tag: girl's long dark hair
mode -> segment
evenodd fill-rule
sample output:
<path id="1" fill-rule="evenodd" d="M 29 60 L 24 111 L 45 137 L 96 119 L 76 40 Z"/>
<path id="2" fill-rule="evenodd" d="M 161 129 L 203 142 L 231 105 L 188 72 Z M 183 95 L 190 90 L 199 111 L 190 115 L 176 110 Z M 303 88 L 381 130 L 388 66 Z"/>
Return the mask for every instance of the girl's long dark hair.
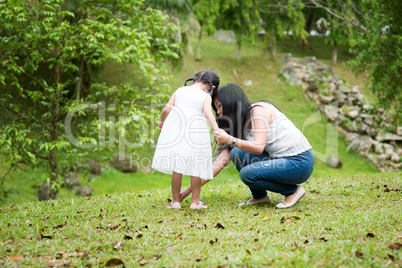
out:
<path id="1" fill-rule="evenodd" d="M 217 111 L 214 100 L 218 98 L 222 106 L 223 111 L 223 115 L 217 116 L 218 126 L 227 132 L 228 134 L 241 139 L 245 139 L 247 131 L 247 125 L 250 110 L 252 107 L 245 93 L 241 87 L 235 84 L 227 84 L 215 90 L 212 96 L 212 106 L 215 112 Z"/>

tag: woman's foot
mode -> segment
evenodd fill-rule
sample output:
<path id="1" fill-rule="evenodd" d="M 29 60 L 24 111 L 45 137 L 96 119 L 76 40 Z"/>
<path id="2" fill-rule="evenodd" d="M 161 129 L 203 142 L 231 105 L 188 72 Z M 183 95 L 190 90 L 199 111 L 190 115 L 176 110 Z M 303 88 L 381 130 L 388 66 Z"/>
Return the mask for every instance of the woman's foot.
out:
<path id="1" fill-rule="evenodd" d="M 204 203 L 200 201 L 197 203 L 193 203 L 190 205 L 190 209 L 200 209 L 207 208 L 207 207 L 206 203 Z"/>
<path id="2" fill-rule="evenodd" d="M 181 203 L 179 202 L 173 202 L 169 204 L 168 208 L 173 209 L 181 209 Z"/>
<path id="3" fill-rule="evenodd" d="M 305 195 L 305 190 L 300 186 L 298 186 L 296 192 L 293 194 L 286 197 L 285 200 L 281 201 L 276 206 L 276 208 L 287 208 L 291 207 Z"/>
<path id="4" fill-rule="evenodd" d="M 271 201 L 271 199 L 269 195 L 267 194 L 265 197 L 257 199 L 252 198 L 246 202 L 238 204 L 240 205 L 238 206 L 248 206 L 253 205 L 266 203 L 270 203 Z"/>

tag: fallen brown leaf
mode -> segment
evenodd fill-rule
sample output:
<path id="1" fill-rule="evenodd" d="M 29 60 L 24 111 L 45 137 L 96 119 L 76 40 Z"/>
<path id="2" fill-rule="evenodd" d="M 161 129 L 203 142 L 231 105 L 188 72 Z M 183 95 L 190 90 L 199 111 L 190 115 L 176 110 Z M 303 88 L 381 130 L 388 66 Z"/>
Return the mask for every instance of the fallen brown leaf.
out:
<path id="1" fill-rule="evenodd" d="M 139 262 L 140 266 L 143 266 L 147 264 L 149 262 L 146 260 L 142 260 Z"/>
<path id="2" fill-rule="evenodd" d="M 372 233 L 367 233 L 366 237 L 371 237 L 372 238 L 376 236 Z"/>
<path id="3" fill-rule="evenodd" d="M 19 260 L 24 259 L 24 257 L 19 255 L 14 255 L 7 257 L 7 259 L 12 260 Z"/>
<path id="4" fill-rule="evenodd" d="M 221 223 L 217 223 L 216 227 L 215 228 L 221 229 L 225 229 L 225 228 Z"/>
<path id="5" fill-rule="evenodd" d="M 106 264 L 104 265 L 107 267 L 109 267 L 121 265 L 124 267 L 122 268 L 125 268 L 125 266 L 122 260 L 114 258 L 109 260 L 108 260 Z"/>
<path id="6" fill-rule="evenodd" d="M 125 240 L 131 240 L 134 238 L 130 237 L 132 236 L 126 235 L 124 237 Z"/>
<path id="7" fill-rule="evenodd" d="M 42 234 L 40 235 L 41 239 L 52 239 L 52 236 L 49 236 L 43 235 Z"/>
<path id="8" fill-rule="evenodd" d="M 361 259 L 364 259 L 364 255 L 360 252 L 356 250 L 355 252 L 355 256 Z"/>
<path id="9" fill-rule="evenodd" d="M 267 221 L 269 218 L 266 216 L 261 219 L 263 221 Z"/>
<path id="10" fill-rule="evenodd" d="M 112 244 L 112 245 L 117 248 L 119 247 L 123 247 L 125 244 L 125 242 L 119 241 L 115 242 Z"/>
<path id="11" fill-rule="evenodd" d="M 402 244 L 398 243 L 391 243 L 390 245 L 389 243 L 389 248 L 392 250 L 397 249 L 395 250 L 399 250 L 402 246 Z"/>

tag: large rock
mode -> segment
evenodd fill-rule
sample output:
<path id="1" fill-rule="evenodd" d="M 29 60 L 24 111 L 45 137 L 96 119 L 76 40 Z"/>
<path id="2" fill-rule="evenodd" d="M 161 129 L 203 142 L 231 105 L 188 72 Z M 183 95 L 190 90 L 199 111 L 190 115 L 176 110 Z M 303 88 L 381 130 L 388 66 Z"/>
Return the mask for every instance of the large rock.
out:
<path id="1" fill-rule="evenodd" d="M 51 186 L 50 182 L 44 182 L 40 187 L 37 194 L 38 196 L 39 201 L 45 201 L 51 199 L 56 199 L 56 198 L 58 191 L 51 189 Z"/>
<path id="2" fill-rule="evenodd" d="M 385 165 L 386 158 L 385 154 L 380 154 L 382 155 L 379 155 L 377 159 L 378 163 L 379 168 L 380 167 L 384 167 Z"/>
<path id="3" fill-rule="evenodd" d="M 319 99 L 321 103 L 325 104 L 329 104 L 331 103 L 333 99 L 332 96 L 327 96 L 320 94 L 319 95 Z"/>
<path id="4" fill-rule="evenodd" d="M 318 86 L 317 86 L 316 82 L 312 82 L 314 83 L 309 83 L 307 87 L 307 90 L 311 92 L 316 92 L 318 90 Z"/>
<path id="5" fill-rule="evenodd" d="M 73 172 L 71 172 L 67 174 L 64 179 L 65 185 L 67 188 L 71 189 L 75 187 L 80 185 L 81 184 L 79 179 L 78 178 L 77 174 Z"/>
<path id="6" fill-rule="evenodd" d="M 216 39 L 221 42 L 226 43 L 236 44 L 236 37 L 234 31 L 225 31 L 220 29 L 220 30 L 217 31 L 214 36 L 215 38 Z"/>
<path id="7" fill-rule="evenodd" d="M 295 63 L 291 62 L 287 62 L 282 68 L 280 72 L 281 75 L 285 78 L 287 82 L 293 85 L 300 85 L 301 83 L 301 81 L 298 74 L 293 65 Z"/>
<path id="8" fill-rule="evenodd" d="M 128 155 L 116 155 L 111 162 L 110 161 L 111 166 L 120 171 L 127 173 L 134 173 L 138 171 L 138 167 L 133 163 L 131 157 Z"/>
<path id="9" fill-rule="evenodd" d="M 367 156 L 373 144 L 373 141 L 371 137 L 367 136 L 360 136 L 360 137 L 352 142 L 351 147 L 352 150 L 361 152 L 362 154 Z"/>
<path id="10" fill-rule="evenodd" d="M 305 65 L 313 63 L 316 63 L 317 61 L 316 57 L 314 56 L 308 56 L 304 57 L 301 61 L 301 63 Z"/>
<path id="11" fill-rule="evenodd" d="M 334 155 L 330 155 L 327 159 L 326 161 L 327 165 L 328 165 L 334 168 L 341 168 L 343 165 L 342 161 L 336 156 Z"/>
<path id="12" fill-rule="evenodd" d="M 358 117 L 359 113 L 359 112 L 356 108 L 355 110 L 349 111 L 345 113 L 346 116 L 352 119 L 354 119 Z"/>
<path id="13" fill-rule="evenodd" d="M 90 169 L 90 174 L 96 176 L 102 175 L 101 174 L 101 164 L 98 162 L 94 160 L 90 159 L 89 158 L 86 162 L 87 166 L 88 165 Z"/>
<path id="14" fill-rule="evenodd" d="M 93 190 L 90 186 L 86 185 L 84 185 L 80 187 L 76 190 L 76 195 L 85 196 L 90 196 L 92 194 Z"/>
<path id="15" fill-rule="evenodd" d="M 326 117 L 332 121 L 337 118 L 338 118 L 338 108 L 335 106 L 330 105 L 326 105 L 324 109 L 325 115 Z"/>

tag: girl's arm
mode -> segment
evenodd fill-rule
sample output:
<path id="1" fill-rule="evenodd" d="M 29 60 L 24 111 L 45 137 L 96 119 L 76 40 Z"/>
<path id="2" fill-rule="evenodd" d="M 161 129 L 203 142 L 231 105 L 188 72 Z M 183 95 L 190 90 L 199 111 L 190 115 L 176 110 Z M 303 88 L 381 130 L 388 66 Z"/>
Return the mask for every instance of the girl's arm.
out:
<path id="1" fill-rule="evenodd" d="M 226 148 L 222 150 L 222 151 L 215 160 L 213 164 L 213 177 L 214 177 L 219 174 L 222 169 L 230 162 L 230 149 Z M 185 198 L 190 194 L 191 194 L 191 185 L 184 190 L 180 193 L 180 201 L 181 201 Z M 202 178 L 201 183 L 202 186 L 211 180 L 203 180 Z"/>
<path id="2" fill-rule="evenodd" d="M 161 130 L 164 122 L 169 114 L 171 110 L 175 103 L 175 97 L 176 91 L 170 98 L 168 102 L 164 108 L 161 115 L 161 119 L 159 124 L 158 125 L 159 130 Z"/>
<path id="3" fill-rule="evenodd" d="M 235 142 L 234 146 L 247 152 L 255 154 L 261 154 L 265 149 L 268 132 L 268 128 L 271 116 L 276 111 L 268 107 L 260 106 L 255 106 L 253 109 L 254 136 L 254 141 L 250 141 L 239 139 Z M 219 129 L 218 131 L 214 131 L 215 137 L 219 144 L 232 144 L 234 137 L 229 135 L 223 130 Z"/>
<path id="4" fill-rule="evenodd" d="M 217 131 L 219 128 L 216 122 L 215 118 L 212 113 L 212 107 L 211 109 L 212 99 L 210 95 L 207 95 L 205 98 L 203 105 L 203 112 L 205 116 L 213 130 L 213 131 Z"/>

